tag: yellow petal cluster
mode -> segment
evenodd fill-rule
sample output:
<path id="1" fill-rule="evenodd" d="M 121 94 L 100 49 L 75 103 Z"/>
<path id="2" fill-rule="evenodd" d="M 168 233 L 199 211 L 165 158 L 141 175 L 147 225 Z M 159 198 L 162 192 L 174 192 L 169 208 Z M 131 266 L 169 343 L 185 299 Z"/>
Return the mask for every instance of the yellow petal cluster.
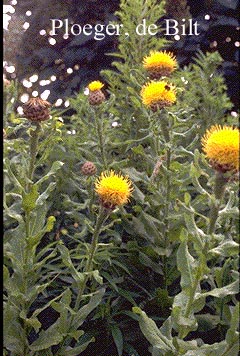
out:
<path id="1" fill-rule="evenodd" d="M 98 81 L 94 81 L 92 82 L 88 85 L 88 89 L 91 91 L 96 91 L 101 89 L 102 87 L 103 89 L 104 84 L 102 82 Z"/>
<path id="2" fill-rule="evenodd" d="M 143 65 L 145 69 L 149 70 L 150 69 L 162 68 L 166 68 L 171 72 L 175 70 L 177 66 L 177 62 L 175 57 L 171 52 L 161 51 L 151 51 L 149 56 L 144 57 L 143 61 Z"/>
<path id="3" fill-rule="evenodd" d="M 176 96 L 175 87 L 171 84 L 170 84 L 163 80 L 164 81 L 152 81 L 148 83 L 144 86 L 143 87 L 141 91 L 141 95 L 143 104 L 147 106 L 152 108 L 155 112 L 155 108 L 162 108 L 167 106 L 171 106 L 176 100 Z"/>
<path id="4" fill-rule="evenodd" d="M 239 171 L 239 129 L 229 126 L 225 126 L 215 125 L 210 128 L 202 138 L 202 142 L 203 150 L 209 160 L 213 163 L 213 167 L 217 169 L 217 164 L 219 169 L 219 170 L 226 171 L 234 170 Z"/>
<path id="5" fill-rule="evenodd" d="M 116 173 L 112 170 L 108 171 L 102 173 L 100 177 L 96 180 L 95 185 L 95 190 L 99 197 L 102 205 L 107 208 L 113 209 L 117 206 L 122 205 L 128 202 L 133 190 L 132 183 L 129 178 Z"/>

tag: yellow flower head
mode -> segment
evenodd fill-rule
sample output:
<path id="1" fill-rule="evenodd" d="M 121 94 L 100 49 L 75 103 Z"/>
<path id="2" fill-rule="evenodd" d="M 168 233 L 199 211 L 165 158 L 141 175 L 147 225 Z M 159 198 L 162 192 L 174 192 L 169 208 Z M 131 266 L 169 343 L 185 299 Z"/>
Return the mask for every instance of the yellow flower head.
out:
<path id="1" fill-rule="evenodd" d="M 165 81 L 152 81 L 142 87 L 141 94 L 143 104 L 149 107 L 154 111 L 157 111 L 157 109 L 162 108 L 169 106 L 171 106 L 176 100 L 176 96 L 175 87 L 171 84 L 170 84 Z"/>
<path id="2" fill-rule="evenodd" d="M 234 171 L 239 171 L 239 129 L 228 126 L 224 126 L 216 125 L 210 128 L 202 138 L 202 143 L 203 149 L 213 168 L 221 172 Z"/>
<path id="3" fill-rule="evenodd" d="M 95 81 L 91 82 L 88 86 L 88 89 L 91 91 L 97 91 L 101 89 L 102 87 L 103 89 L 104 84 L 99 81 Z"/>
<path id="4" fill-rule="evenodd" d="M 95 185 L 95 190 L 99 197 L 102 205 L 106 208 L 114 209 L 117 206 L 122 205 L 128 202 L 131 195 L 133 189 L 132 184 L 128 177 L 124 177 L 120 174 L 116 174 L 113 170 L 101 173 L 101 176 L 96 180 Z"/>
<path id="5" fill-rule="evenodd" d="M 143 61 L 143 65 L 144 67 L 149 73 L 151 79 L 159 79 L 163 76 L 168 76 L 175 70 L 177 66 L 177 62 L 175 57 L 171 52 L 161 51 L 151 51 L 149 56 L 144 57 Z"/>

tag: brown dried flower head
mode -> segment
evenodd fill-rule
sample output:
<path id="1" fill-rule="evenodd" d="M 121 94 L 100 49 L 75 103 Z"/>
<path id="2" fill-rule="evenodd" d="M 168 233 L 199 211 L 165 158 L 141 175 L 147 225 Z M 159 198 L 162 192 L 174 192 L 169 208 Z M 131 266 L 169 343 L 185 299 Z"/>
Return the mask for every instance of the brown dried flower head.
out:
<path id="1" fill-rule="evenodd" d="M 82 174 L 87 176 L 91 176 L 96 174 L 97 170 L 97 169 L 94 163 L 89 161 L 87 161 L 82 165 L 81 170 Z"/>
<path id="2" fill-rule="evenodd" d="M 51 105 L 48 101 L 43 100 L 40 98 L 31 98 L 27 103 L 23 105 L 23 110 L 25 117 L 29 120 L 33 122 L 39 122 L 44 121 L 49 119 L 50 115 L 49 109 Z"/>

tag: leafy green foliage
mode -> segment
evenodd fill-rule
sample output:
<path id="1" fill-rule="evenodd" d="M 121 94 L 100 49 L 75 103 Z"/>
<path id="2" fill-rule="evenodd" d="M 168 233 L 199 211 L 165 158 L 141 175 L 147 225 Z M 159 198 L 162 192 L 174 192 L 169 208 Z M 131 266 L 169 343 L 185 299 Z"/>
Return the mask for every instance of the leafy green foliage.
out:
<path id="1" fill-rule="evenodd" d="M 142 67 L 142 58 L 153 49 L 162 49 L 166 44 L 165 40 L 147 36 L 140 39 L 132 28 L 146 16 L 152 24 L 164 13 L 163 2 L 138 0 L 135 6 L 124 0 L 117 15 L 124 25 L 132 31 L 128 38 L 119 37 L 119 62 L 113 62 L 113 70 L 101 72 L 107 82 L 104 90 L 108 100 L 98 107 L 90 106 L 87 95 L 80 92 L 69 103 L 76 113 L 69 118 L 53 110 L 51 119 L 43 123 L 39 131 L 24 118 L 16 118 L 10 106 L 5 108 L 5 124 L 7 135 L 4 141 L 5 184 L 4 205 L 5 212 L 4 261 L 4 318 L 5 326 L 4 351 L 7 356 L 85 355 L 97 355 L 140 356 L 150 355 L 157 356 L 191 355 L 216 356 L 237 355 L 238 271 L 238 188 L 234 177 L 227 177 L 225 194 L 219 202 L 214 195 L 215 175 L 201 151 L 200 140 L 206 129 L 213 124 L 236 124 L 236 120 L 226 112 L 230 105 L 223 79 L 217 70 L 222 58 L 216 53 L 198 55 L 195 63 L 174 72 L 169 80 L 177 86 L 177 103 L 170 108 L 153 113 L 143 106 L 139 94 L 142 86 L 148 79 Z M 127 174 L 133 183 L 134 189 L 130 202 L 109 212 L 99 225 L 100 203 L 95 193 L 95 179 L 106 169 Z M 81 166 L 85 161 L 92 161 L 97 167 L 97 175 L 87 176 L 82 173 Z M 31 143 L 37 133 L 39 142 L 36 161 L 31 158 Z M 217 216 L 212 224 L 211 206 L 217 207 Z M 17 88 L 8 87 L 9 96 L 16 95 Z M 33 175 L 29 174 L 30 163 L 34 163 Z M 93 240 L 96 244 L 93 251 Z"/>

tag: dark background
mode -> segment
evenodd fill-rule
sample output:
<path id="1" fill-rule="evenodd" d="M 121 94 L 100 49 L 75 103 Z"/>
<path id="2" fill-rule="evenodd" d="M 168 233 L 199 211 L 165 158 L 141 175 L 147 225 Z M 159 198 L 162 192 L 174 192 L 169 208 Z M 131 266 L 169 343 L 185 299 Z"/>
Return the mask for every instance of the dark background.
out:
<path id="1" fill-rule="evenodd" d="M 98 78 L 101 70 L 110 67 L 113 57 L 104 54 L 117 51 L 117 36 L 107 36 L 104 40 L 98 41 L 86 36 L 71 36 L 65 40 L 62 35 L 54 36 L 57 44 L 53 45 L 48 43 L 49 36 L 38 34 L 43 29 L 49 32 L 51 24 L 50 18 L 67 18 L 74 23 L 82 25 L 87 23 L 94 24 L 98 23 L 107 24 L 112 20 L 117 20 L 114 15 L 119 6 L 119 0 L 103 1 L 90 0 L 86 1 L 76 0 L 41 0 L 37 1 L 27 0 L 18 0 L 15 10 L 10 21 L 8 30 L 4 32 L 4 59 L 9 65 L 13 64 L 16 69 L 14 73 L 4 72 L 7 79 L 17 78 L 21 82 L 24 78 L 28 78 L 34 74 L 38 74 L 38 81 L 34 83 L 31 88 L 20 87 L 23 92 L 31 94 L 32 90 L 37 90 L 40 94 L 47 89 L 51 92 L 47 100 L 54 104 L 58 98 L 66 99 L 75 94 L 92 80 Z M 182 36 L 178 42 L 174 40 L 170 48 L 176 55 L 180 66 L 186 65 L 191 61 L 198 50 L 205 52 L 218 50 L 225 61 L 219 69 L 224 75 L 228 88 L 228 93 L 233 103 L 233 109 L 237 110 L 239 106 L 239 32 L 240 26 L 239 19 L 239 0 L 166 0 L 166 16 L 158 21 L 160 22 L 167 18 L 181 19 L 191 17 L 199 23 L 200 36 Z M 44 86 L 39 86 L 39 81 L 48 79 L 54 75 L 57 79 Z M 24 31 L 22 26 L 27 21 L 30 25 L 28 29 Z M 4 1 L 4 5 L 10 5 L 12 1 Z M 67 68 L 72 68 L 73 73 L 67 73 Z M 206 14 L 210 15 L 210 19 L 205 19 Z M 25 14 L 30 10 L 31 16 Z"/>

